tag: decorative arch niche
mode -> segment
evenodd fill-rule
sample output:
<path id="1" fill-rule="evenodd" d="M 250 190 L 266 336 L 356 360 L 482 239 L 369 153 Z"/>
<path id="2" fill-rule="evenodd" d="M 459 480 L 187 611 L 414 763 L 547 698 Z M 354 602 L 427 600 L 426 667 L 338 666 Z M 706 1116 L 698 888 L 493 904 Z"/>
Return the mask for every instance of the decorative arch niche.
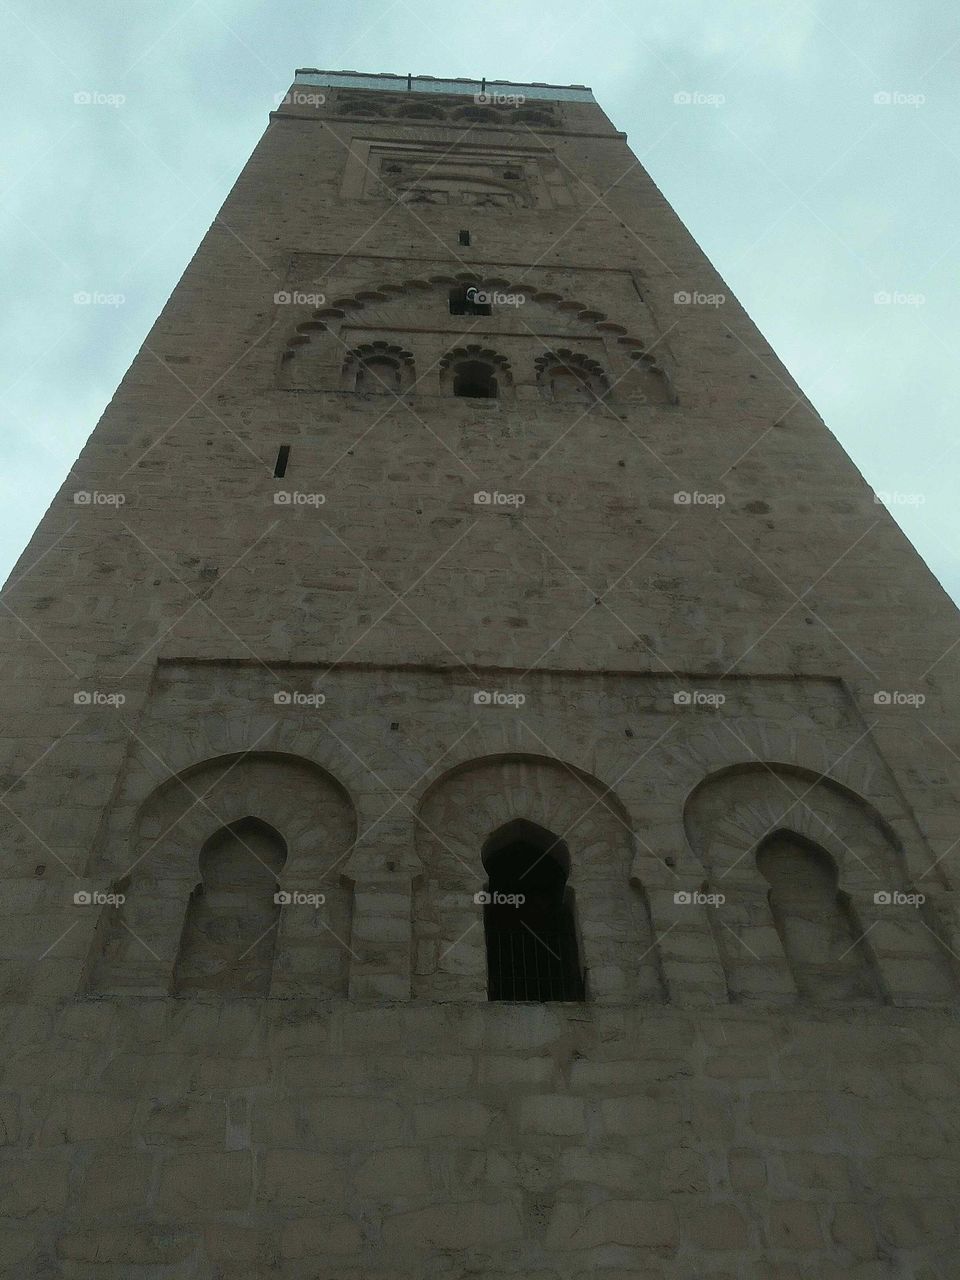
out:
<path id="1" fill-rule="evenodd" d="M 217 986 L 209 980 L 233 943 L 259 920 L 276 924 L 270 980 L 263 977 L 263 956 L 239 963 L 232 994 L 281 995 L 341 995 L 347 993 L 354 887 L 341 873 L 356 836 L 356 815 L 345 789 L 321 767 L 301 757 L 279 752 L 250 752 L 216 757 L 196 764 L 162 783 L 144 801 L 135 820 L 121 880 L 126 901 L 119 907 L 104 907 L 82 979 L 82 989 L 103 993 L 200 994 Z M 204 936 L 224 949 L 203 952 Z M 282 904 L 272 902 L 277 889 L 290 900 Z M 229 915 L 230 896 L 238 910 Z"/>
<path id="2" fill-rule="evenodd" d="M 552 852 L 565 878 L 564 890 L 575 913 L 579 964 L 583 968 L 586 1000 L 614 1004 L 664 1000 L 665 988 L 645 893 L 631 878 L 634 839 L 628 814 L 614 794 L 596 779 L 568 764 L 535 755 L 488 756 L 462 764 L 437 780 L 425 794 L 418 810 L 417 844 L 422 870 L 414 892 L 414 996 L 430 999 L 488 999 L 488 979 L 483 894 L 489 891 L 492 859 L 518 837 Z"/>
<path id="3" fill-rule="evenodd" d="M 465 399 L 502 399 L 509 395 L 512 385 L 510 364 L 505 357 L 491 349 L 472 344 L 468 346 L 455 348 L 444 355 L 439 363 L 441 392 Z"/>
<path id="4" fill-rule="evenodd" d="M 763 762 L 729 767 L 708 777 L 693 790 L 684 809 L 686 839 L 701 865 L 709 892 L 723 894 L 726 902 L 708 912 L 731 1000 L 789 1003 L 801 998 L 818 1003 L 886 1001 L 915 1005 L 953 999 L 955 974 L 939 932 L 939 923 L 931 906 L 885 905 L 876 895 L 912 894 L 905 858 L 895 833 L 871 804 L 837 781 L 791 765 Z"/>
<path id="5" fill-rule="evenodd" d="M 275 829 L 257 819 L 250 817 L 222 827 L 205 842 L 199 857 L 200 879 L 189 897 L 174 968 L 172 988 L 174 995 L 205 991 L 221 995 L 268 995 L 271 987 L 277 927 L 280 921 L 279 876 L 287 855 L 286 843 Z"/>
<path id="6" fill-rule="evenodd" d="M 415 366 L 413 354 L 401 346 L 383 341 L 376 341 L 360 346 L 351 351 L 346 358 L 343 371 L 343 389 L 363 394 L 385 394 L 400 395 L 410 390 L 415 382 Z"/>
<path id="7" fill-rule="evenodd" d="M 403 343 L 412 345 L 425 369 L 432 366 L 436 354 L 420 344 L 424 338 L 411 332 L 411 314 L 429 308 L 439 326 L 457 330 L 450 317 L 461 313 L 450 303 L 474 289 L 482 295 L 523 295 L 525 307 L 542 308 L 539 323 L 557 333 L 569 334 L 570 348 L 552 349 L 547 355 L 559 357 L 555 364 L 582 370 L 582 377 L 609 385 L 616 382 L 615 398 L 654 406 L 678 403 L 666 368 L 648 348 L 651 344 L 589 302 L 507 277 L 470 271 L 393 280 L 375 279 L 352 292 L 330 298 L 326 304 L 301 315 L 290 325 L 279 360 L 278 385 L 291 391 L 353 389 L 344 382 L 343 347 L 353 345 L 359 325 L 378 335 L 372 341 L 396 348 L 391 354 L 414 359 Z M 605 366 L 590 356 L 574 352 L 574 343 L 587 340 L 604 352 Z M 539 380 L 541 346 L 518 381 Z M 465 307 L 463 314 L 486 315 L 489 303 Z M 489 308 L 494 320 L 511 309 L 500 304 Z"/>
<path id="8" fill-rule="evenodd" d="M 556 351 L 545 352 L 535 360 L 537 383 L 542 396 L 550 400 L 590 406 L 602 401 L 609 388 L 608 380 L 602 366 L 596 360 L 565 348 L 561 348 Z"/>

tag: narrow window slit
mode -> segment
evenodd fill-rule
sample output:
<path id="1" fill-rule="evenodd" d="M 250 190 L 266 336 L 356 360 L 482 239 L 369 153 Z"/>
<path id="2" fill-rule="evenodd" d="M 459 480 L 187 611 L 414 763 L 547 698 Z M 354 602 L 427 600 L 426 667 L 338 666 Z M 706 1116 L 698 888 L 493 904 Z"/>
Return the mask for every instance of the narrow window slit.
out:
<path id="1" fill-rule="evenodd" d="M 290 445 L 281 445 L 279 448 L 274 470 L 274 478 L 281 478 L 285 476 L 290 453 Z"/>

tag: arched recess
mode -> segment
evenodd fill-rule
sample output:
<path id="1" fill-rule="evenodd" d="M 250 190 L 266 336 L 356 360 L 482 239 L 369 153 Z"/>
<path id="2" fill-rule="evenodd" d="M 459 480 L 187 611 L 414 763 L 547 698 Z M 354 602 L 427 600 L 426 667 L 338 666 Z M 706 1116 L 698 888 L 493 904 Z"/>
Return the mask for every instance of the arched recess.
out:
<path id="1" fill-rule="evenodd" d="M 664 405 L 676 403 L 677 399 L 670 380 L 660 361 L 633 338 L 619 338 L 620 344 L 633 349 L 629 350 L 630 367 L 628 372 L 621 377 L 620 388 L 622 398 L 639 405 Z"/>
<path id="2" fill-rule="evenodd" d="M 553 848 L 563 847 L 565 882 L 575 908 L 580 963 L 585 974 L 586 999 L 604 1004 L 664 1000 L 665 989 L 645 894 L 630 878 L 634 840 L 629 815 L 614 794 L 596 779 L 569 764 L 536 755 L 503 755 L 480 758 L 463 764 L 442 776 L 427 790 L 418 809 L 417 846 L 422 868 L 414 893 L 414 995 L 432 999 L 487 999 L 488 982 L 482 896 L 490 889 L 490 858 L 507 838 L 532 827 L 548 835 Z"/>
<path id="3" fill-rule="evenodd" d="M 884 994 L 872 953 L 867 944 L 862 924 L 848 895 L 840 890 L 836 862 L 819 844 L 781 828 L 762 840 L 756 854 L 756 866 L 770 887 L 767 896 L 770 913 L 800 998 L 816 1003 L 877 1000 Z"/>
<path id="4" fill-rule="evenodd" d="M 592 358 L 565 348 L 560 348 L 555 351 L 545 352 L 535 360 L 538 386 L 543 397 L 553 401 L 584 405 L 592 405 L 601 401 L 608 392 L 609 382 L 602 366 Z"/>
<path id="5" fill-rule="evenodd" d="M 469 399 L 502 399 L 509 395 L 512 385 L 510 365 L 506 358 L 489 348 L 481 347 L 478 343 L 455 348 L 443 355 L 439 363 L 441 393 Z"/>
<path id="6" fill-rule="evenodd" d="M 360 345 L 349 352 L 344 363 L 343 376 L 343 389 L 365 394 L 385 394 L 400 395 L 412 389 L 416 379 L 414 358 L 411 352 L 400 346 L 380 340 Z"/>
<path id="7" fill-rule="evenodd" d="M 279 876 L 287 855 L 286 844 L 276 830 L 257 819 L 250 817 L 223 827 L 208 839 L 199 853 L 200 878 L 188 901 L 174 968 L 172 990 L 176 994 L 205 991 L 222 995 L 268 995 L 271 987 L 277 930 L 280 922 Z"/>
<path id="8" fill-rule="evenodd" d="M 189 767 L 157 787 L 141 806 L 131 834 L 128 868 L 122 880 L 123 906 L 104 908 L 82 980 L 83 989 L 99 992 L 137 991 L 164 994 L 170 992 L 191 901 L 225 829 L 250 845 L 254 833 L 274 850 L 258 854 L 275 878 L 262 877 L 261 892 L 276 884 L 289 901 L 280 907 L 270 994 L 338 995 L 347 992 L 354 889 L 341 873 L 356 837 L 355 810 L 344 788 L 319 766 L 301 757 L 278 752 L 250 752 L 216 757 Z M 278 849 L 285 848 L 285 858 L 277 858 Z"/>
<path id="9" fill-rule="evenodd" d="M 904 855 L 894 832 L 872 805 L 840 783 L 807 770 L 782 764 L 755 763 L 722 769 L 701 782 L 689 796 L 683 816 L 687 840 L 701 865 L 709 892 L 724 894 L 725 902 L 709 914 L 731 998 L 736 1000 L 808 998 L 821 1002 L 890 999 L 903 1004 L 951 999 L 956 983 L 934 912 L 927 905 L 913 906 Z"/>

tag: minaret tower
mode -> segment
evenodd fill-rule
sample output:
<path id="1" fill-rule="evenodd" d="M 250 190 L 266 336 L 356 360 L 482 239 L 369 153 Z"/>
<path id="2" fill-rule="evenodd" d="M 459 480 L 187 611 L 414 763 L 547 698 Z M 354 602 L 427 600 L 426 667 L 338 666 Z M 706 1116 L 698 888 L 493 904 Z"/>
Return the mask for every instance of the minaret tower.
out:
<path id="1" fill-rule="evenodd" d="M 957 1274 L 957 1059 L 958 614 L 586 87 L 301 70 L 1 594 L 3 1002 L 4 1274 L 52 1279 L 250 1278 L 619 1280 L 757 1277 L 947 1280 Z"/>

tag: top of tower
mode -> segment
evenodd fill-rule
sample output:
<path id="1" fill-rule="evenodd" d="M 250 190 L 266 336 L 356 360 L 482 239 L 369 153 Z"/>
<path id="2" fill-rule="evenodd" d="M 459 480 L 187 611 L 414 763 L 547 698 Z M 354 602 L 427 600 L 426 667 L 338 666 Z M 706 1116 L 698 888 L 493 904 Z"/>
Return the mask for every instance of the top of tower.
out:
<path id="1" fill-rule="evenodd" d="M 310 68 L 297 68 L 296 82 L 325 87 L 345 87 L 354 89 L 387 91 L 394 93 L 402 91 L 474 97 L 484 93 L 509 94 L 516 92 L 526 99 L 537 99 L 591 103 L 595 100 L 590 88 L 580 85 L 561 86 L 542 83 L 509 82 L 497 80 L 460 78 L 444 79 L 431 76 L 400 75 L 393 73 L 363 73 L 349 70 L 333 71 Z"/>

